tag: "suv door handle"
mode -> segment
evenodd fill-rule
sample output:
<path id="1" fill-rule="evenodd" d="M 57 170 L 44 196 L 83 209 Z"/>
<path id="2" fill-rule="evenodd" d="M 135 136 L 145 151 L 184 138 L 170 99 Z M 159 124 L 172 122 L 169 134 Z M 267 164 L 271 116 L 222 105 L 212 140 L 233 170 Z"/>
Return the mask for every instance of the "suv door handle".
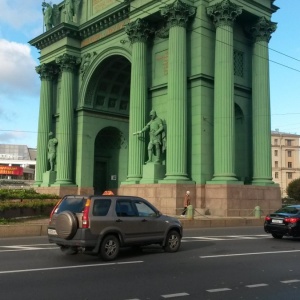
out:
<path id="1" fill-rule="evenodd" d="M 123 222 L 123 220 L 119 219 L 117 219 L 116 222 Z"/>
<path id="2" fill-rule="evenodd" d="M 143 219 L 142 222 L 147 222 L 147 220 L 145 219 Z"/>

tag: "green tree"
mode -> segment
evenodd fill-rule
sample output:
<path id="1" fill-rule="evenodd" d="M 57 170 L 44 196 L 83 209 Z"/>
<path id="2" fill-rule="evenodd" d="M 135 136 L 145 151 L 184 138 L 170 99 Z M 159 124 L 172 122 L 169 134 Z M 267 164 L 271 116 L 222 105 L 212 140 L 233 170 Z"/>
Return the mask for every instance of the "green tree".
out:
<path id="1" fill-rule="evenodd" d="M 294 199 L 296 200 L 300 200 L 300 178 L 299 178 L 290 182 L 288 186 L 287 187 L 287 193 L 289 197 Z"/>

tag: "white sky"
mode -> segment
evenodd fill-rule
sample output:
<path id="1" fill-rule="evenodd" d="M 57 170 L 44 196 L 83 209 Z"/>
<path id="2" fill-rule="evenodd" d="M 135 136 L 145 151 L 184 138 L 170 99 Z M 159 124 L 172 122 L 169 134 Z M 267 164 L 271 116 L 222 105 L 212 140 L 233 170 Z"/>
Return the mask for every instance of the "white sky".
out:
<path id="1" fill-rule="evenodd" d="M 23 144 L 29 147 L 36 147 L 37 141 L 39 101 L 40 81 L 39 77 L 35 70 L 35 66 L 39 65 L 38 59 L 39 55 L 37 50 L 29 45 L 28 41 L 42 33 L 43 27 L 41 0 L 0 0 L 0 144 Z M 272 21 L 278 23 L 278 27 L 269 44 L 270 52 L 271 107 L 272 130 L 278 129 L 281 131 L 300 134 L 300 39 L 298 29 L 300 25 L 300 0 L 277 0 L 273 3 L 281 8 L 273 16 Z M 52 0 L 52 4 L 57 4 L 62 1 Z"/>

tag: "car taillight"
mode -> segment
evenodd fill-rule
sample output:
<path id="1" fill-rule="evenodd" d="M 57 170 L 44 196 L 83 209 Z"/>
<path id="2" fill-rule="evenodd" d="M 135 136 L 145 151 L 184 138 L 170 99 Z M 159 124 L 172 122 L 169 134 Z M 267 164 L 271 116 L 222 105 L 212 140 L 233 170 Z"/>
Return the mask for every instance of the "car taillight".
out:
<path id="1" fill-rule="evenodd" d="M 265 221 L 270 221 L 271 219 L 271 217 L 270 216 L 266 216 L 265 219 Z"/>
<path id="2" fill-rule="evenodd" d="M 87 199 L 83 212 L 82 219 L 82 228 L 89 228 L 89 216 L 90 204 L 91 200 L 89 199 Z"/>
<path id="3" fill-rule="evenodd" d="M 298 223 L 296 222 L 300 221 L 300 218 L 296 217 L 289 217 L 291 218 L 286 218 L 285 217 L 284 222 L 289 223 Z"/>
<path id="4" fill-rule="evenodd" d="M 53 215 L 56 211 L 58 207 L 62 200 L 61 198 L 54 207 L 50 214 L 50 218 L 49 222 L 51 222 Z"/>

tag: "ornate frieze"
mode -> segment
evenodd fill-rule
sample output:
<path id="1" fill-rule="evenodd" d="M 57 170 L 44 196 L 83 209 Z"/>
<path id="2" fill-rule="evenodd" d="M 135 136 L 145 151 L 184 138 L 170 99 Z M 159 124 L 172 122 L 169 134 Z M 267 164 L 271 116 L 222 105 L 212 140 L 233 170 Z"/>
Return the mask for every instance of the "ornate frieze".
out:
<path id="1" fill-rule="evenodd" d="M 189 5 L 185 3 L 180 0 L 176 0 L 175 2 L 169 5 L 167 5 L 161 8 L 161 15 L 166 19 L 167 23 L 167 27 L 169 28 L 173 26 L 177 26 L 186 27 L 186 25 L 188 21 L 191 17 L 195 15 L 196 11 L 196 7 Z M 161 30 L 162 32 L 166 30 Z"/>
<path id="2" fill-rule="evenodd" d="M 40 75 L 41 80 L 52 80 L 54 77 L 58 72 L 57 68 L 54 66 L 50 64 L 40 64 L 42 65 L 38 66 L 35 68 L 37 73 Z"/>
<path id="3" fill-rule="evenodd" d="M 84 76 L 86 71 L 89 66 L 94 58 L 95 58 L 97 54 L 94 50 L 94 52 L 84 54 L 82 58 L 77 58 L 77 61 L 80 65 L 80 72 L 83 78 Z"/>
<path id="4" fill-rule="evenodd" d="M 211 6 L 207 8 L 207 14 L 212 18 L 213 22 L 216 27 L 223 26 L 225 25 L 232 26 L 235 20 L 242 12 L 242 7 L 230 2 L 229 0 L 225 0 L 215 5 Z"/>
<path id="5" fill-rule="evenodd" d="M 128 36 L 131 43 L 140 42 L 147 42 L 147 41 L 149 37 L 154 31 L 154 29 L 150 27 L 148 23 L 146 21 L 141 19 L 137 19 L 136 21 L 130 23 L 125 26 L 125 31 Z"/>
<path id="6" fill-rule="evenodd" d="M 277 27 L 277 23 L 272 22 L 268 20 L 264 17 L 261 17 L 255 25 L 251 27 L 249 31 L 256 42 L 260 41 L 264 41 L 269 42 L 272 33 L 275 32 L 275 31 Z"/>
<path id="7" fill-rule="evenodd" d="M 79 64 L 78 58 L 74 56 L 68 54 L 64 54 L 61 56 L 56 58 L 56 62 L 60 67 L 62 71 L 69 71 L 73 72 L 78 64 Z"/>

